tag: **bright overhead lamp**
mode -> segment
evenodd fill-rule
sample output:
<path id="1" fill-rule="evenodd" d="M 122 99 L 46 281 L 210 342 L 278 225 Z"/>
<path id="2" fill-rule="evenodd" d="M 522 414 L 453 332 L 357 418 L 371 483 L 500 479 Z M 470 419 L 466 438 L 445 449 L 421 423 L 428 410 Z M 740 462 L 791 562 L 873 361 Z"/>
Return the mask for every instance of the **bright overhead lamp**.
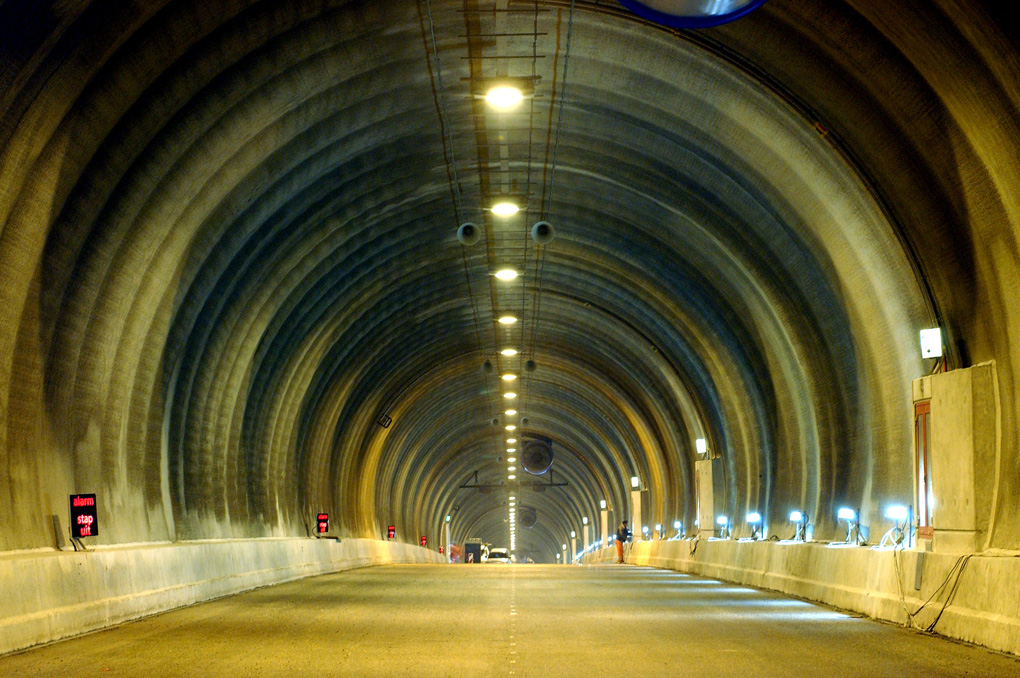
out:
<path id="1" fill-rule="evenodd" d="M 605 499 L 601 499 L 600 502 L 600 509 L 604 509 L 603 510 L 607 509 L 607 502 Z"/>
<path id="2" fill-rule="evenodd" d="M 514 409 L 507 409 L 505 412 L 506 415 L 511 416 L 516 415 L 517 411 Z"/>
<path id="3" fill-rule="evenodd" d="M 517 375 L 509 373 L 507 374 L 502 375 L 502 380 L 508 382 L 513 381 L 517 379 Z"/>
<path id="4" fill-rule="evenodd" d="M 507 399 L 512 399 L 517 397 L 517 394 L 513 392 L 508 392 L 503 394 L 503 397 Z M 509 428 L 506 430 L 513 430 L 515 429 Z"/>
<path id="5" fill-rule="evenodd" d="M 514 215 L 519 211 L 519 207 L 515 203 L 508 201 L 501 201 L 494 204 L 491 208 L 492 213 L 501 217 L 509 217 Z"/>
<path id="6" fill-rule="evenodd" d="M 513 444 L 517 442 L 517 439 L 515 438 L 508 438 L 506 442 L 508 443 L 506 444 Z"/>
<path id="7" fill-rule="evenodd" d="M 514 495 L 510 495 L 512 496 L 509 496 L 509 500 L 514 501 L 516 500 L 516 497 Z"/>
<path id="8" fill-rule="evenodd" d="M 582 516 L 582 523 L 583 525 L 587 525 L 588 523 L 588 519 L 585 515 L 583 518 Z"/>
<path id="9" fill-rule="evenodd" d="M 501 355 L 505 356 L 510 357 L 514 356 L 518 354 L 518 350 L 511 348 L 507 348 L 500 351 Z"/>
<path id="10" fill-rule="evenodd" d="M 516 471 L 516 466 L 508 466 L 508 471 Z"/>
<path id="11" fill-rule="evenodd" d="M 632 476 L 630 480 L 631 484 L 631 487 L 635 489 L 639 487 L 640 479 L 636 476 Z"/>
<path id="12" fill-rule="evenodd" d="M 508 503 L 511 508 L 515 507 L 515 502 L 512 501 Z"/>
<path id="13" fill-rule="evenodd" d="M 851 508 L 839 508 L 837 514 L 838 519 L 843 520 L 854 521 L 857 515 L 855 510 Z"/>
<path id="14" fill-rule="evenodd" d="M 501 324 L 508 325 L 516 323 L 518 319 L 517 317 L 510 315 L 501 316 L 497 321 Z"/>
<path id="15" fill-rule="evenodd" d="M 518 277 L 518 272 L 512 269 L 501 269 L 495 273 L 495 277 L 500 280 L 505 281 L 512 281 Z"/>
<path id="16" fill-rule="evenodd" d="M 511 474 L 507 476 L 509 480 L 513 480 L 517 477 L 515 475 Z"/>
<path id="17" fill-rule="evenodd" d="M 697 453 L 703 455 L 707 453 L 707 440 L 704 438 L 699 438 L 695 440 L 696 448 Z"/>
<path id="18" fill-rule="evenodd" d="M 510 424 L 505 426 L 505 430 L 510 431 L 512 431 L 516 429 L 516 426 L 512 424 Z"/>
<path id="19" fill-rule="evenodd" d="M 485 101 L 497 109 L 506 110 L 515 107 L 523 101 L 524 95 L 518 88 L 506 85 L 502 85 L 491 88 L 485 95 Z"/>

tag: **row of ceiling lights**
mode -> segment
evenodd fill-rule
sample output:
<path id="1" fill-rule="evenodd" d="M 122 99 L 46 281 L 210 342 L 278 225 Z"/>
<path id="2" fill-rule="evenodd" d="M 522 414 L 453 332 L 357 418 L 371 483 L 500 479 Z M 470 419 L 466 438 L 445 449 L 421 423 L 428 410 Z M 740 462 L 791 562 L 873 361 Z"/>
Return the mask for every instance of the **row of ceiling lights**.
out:
<path id="1" fill-rule="evenodd" d="M 491 88 L 485 97 L 488 104 L 500 111 L 507 111 L 519 105 L 524 99 L 523 93 L 517 88 L 503 85 Z M 508 218 L 518 213 L 520 209 L 517 204 L 509 200 L 500 200 L 492 205 L 491 212 L 498 217 Z M 516 438 L 510 437 L 506 439 L 507 447 L 507 481 L 516 480 L 516 464 L 515 449 Z M 509 505 L 509 517 L 511 549 L 515 548 L 516 517 L 515 512 L 515 497 L 511 495 Z M 509 268 L 497 270 L 495 277 L 502 282 L 511 282 L 519 276 L 516 270 Z M 498 322 L 508 328 L 518 321 L 518 317 L 508 314 L 499 317 Z M 519 377 L 512 373 L 506 373 L 501 376 L 505 386 L 509 387 Z M 518 354 L 518 349 L 511 347 L 505 347 L 499 351 L 504 357 L 512 357 Z M 517 394 L 510 389 L 503 391 L 503 398 L 509 401 L 516 398 Z M 512 423 L 505 424 L 505 430 L 512 436 L 517 427 Z M 504 413 L 508 418 L 518 414 L 517 409 L 509 408 Z"/>

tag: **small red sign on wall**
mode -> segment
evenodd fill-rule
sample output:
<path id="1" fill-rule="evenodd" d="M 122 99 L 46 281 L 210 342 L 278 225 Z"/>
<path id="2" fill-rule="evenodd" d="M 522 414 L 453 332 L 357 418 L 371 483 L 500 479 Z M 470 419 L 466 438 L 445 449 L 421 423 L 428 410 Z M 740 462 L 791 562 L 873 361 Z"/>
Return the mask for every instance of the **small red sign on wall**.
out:
<path id="1" fill-rule="evenodd" d="M 98 527 L 96 498 L 95 494 L 70 495 L 70 518 L 72 535 L 77 538 L 89 537 L 98 535 Z"/>

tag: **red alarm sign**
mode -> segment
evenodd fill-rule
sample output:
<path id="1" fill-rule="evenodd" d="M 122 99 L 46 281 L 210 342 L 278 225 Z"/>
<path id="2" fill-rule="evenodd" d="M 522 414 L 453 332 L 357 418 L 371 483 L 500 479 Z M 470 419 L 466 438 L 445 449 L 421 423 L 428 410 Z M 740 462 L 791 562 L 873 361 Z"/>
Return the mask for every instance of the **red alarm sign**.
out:
<path id="1" fill-rule="evenodd" d="M 390 539 L 394 539 L 395 537 L 395 526 L 393 525 L 389 525 L 387 529 L 387 538 Z"/>
<path id="2" fill-rule="evenodd" d="M 421 537 L 420 535 L 420 546 L 425 547 L 427 543 L 427 539 L 426 535 L 422 535 Z"/>
<path id="3" fill-rule="evenodd" d="M 98 535 L 98 528 L 96 498 L 96 494 L 85 494 L 81 495 L 70 495 L 70 518 L 72 535 L 77 538 L 94 536 Z"/>
<path id="4" fill-rule="evenodd" d="M 329 517 L 327 513 L 318 513 L 317 516 L 317 533 L 324 534 L 328 532 L 329 528 Z"/>

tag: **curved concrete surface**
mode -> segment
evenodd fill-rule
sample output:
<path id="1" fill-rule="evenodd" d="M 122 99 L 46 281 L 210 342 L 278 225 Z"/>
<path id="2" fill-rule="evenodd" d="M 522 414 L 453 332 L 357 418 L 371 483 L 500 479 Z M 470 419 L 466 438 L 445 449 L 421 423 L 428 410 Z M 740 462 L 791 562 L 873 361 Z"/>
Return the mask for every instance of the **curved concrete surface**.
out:
<path id="1" fill-rule="evenodd" d="M 73 666 L 77 672 L 129 676 L 179 676 L 200 670 L 204 676 L 273 675 L 316 676 L 586 676 L 625 672 L 643 676 L 707 675 L 719 676 L 784 675 L 837 677 L 922 675 L 987 677 L 1014 675 L 1020 667 L 1018 659 L 874 622 L 798 600 L 712 579 L 647 568 L 613 567 L 582 568 L 495 565 L 471 567 L 389 566 L 307 579 L 169 613 L 55 645 L 0 659 L 0 671 L 6 675 L 63 676 Z"/>
<path id="2" fill-rule="evenodd" d="M 1020 52 L 1017 11 L 989 1 L 771 0 L 740 20 L 702 31 L 670 31 L 605 0 L 296 0 L 289 2 L 174 0 L 5 0 L 0 12 L 0 555 L 66 548 L 68 494 L 97 493 L 100 546 L 305 537 L 318 512 L 329 512 L 337 536 L 378 540 L 391 524 L 402 542 L 440 544 L 447 514 L 453 539 L 509 543 L 509 496 L 536 514 L 525 555 L 551 563 L 606 499 L 614 522 L 631 513 L 630 477 L 639 478 L 643 525 L 696 524 L 696 439 L 706 439 L 719 474 L 714 509 L 746 533 L 743 515 L 758 510 L 774 535 L 794 507 L 810 514 L 817 539 L 840 539 L 839 506 L 854 506 L 873 541 L 891 527 L 885 506 L 916 503 L 913 448 L 913 380 L 988 363 L 993 375 L 974 396 L 984 407 L 970 447 L 954 437 L 939 444 L 961 458 L 934 474 L 935 526 L 954 549 L 1020 549 L 1020 311 L 1015 292 L 1020 286 Z M 553 440 L 553 484 L 507 468 L 509 437 Z M 525 89 L 520 108 L 497 113 L 480 96 L 490 84 L 507 80 Z M 944 331 L 945 360 L 922 359 L 917 332 L 936 325 Z M 481 226 L 482 239 L 470 248 L 457 243 L 457 228 L 468 220 Z M 554 224 L 556 239 L 539 246 L 528 235 L 539 219 Z M 490 208 L 508 195 L 524 209 L 504 220 Z M 946 497 L 938 484 L 974 476 L 972 488 Z M 515 374 L 514 399 L 504 399 L 503 374 Z M 522 274 L 506 284 L 493 276 L 504 266 Z M 944 516 L 966 509 L 967 520 L 949 525 Z"/>

